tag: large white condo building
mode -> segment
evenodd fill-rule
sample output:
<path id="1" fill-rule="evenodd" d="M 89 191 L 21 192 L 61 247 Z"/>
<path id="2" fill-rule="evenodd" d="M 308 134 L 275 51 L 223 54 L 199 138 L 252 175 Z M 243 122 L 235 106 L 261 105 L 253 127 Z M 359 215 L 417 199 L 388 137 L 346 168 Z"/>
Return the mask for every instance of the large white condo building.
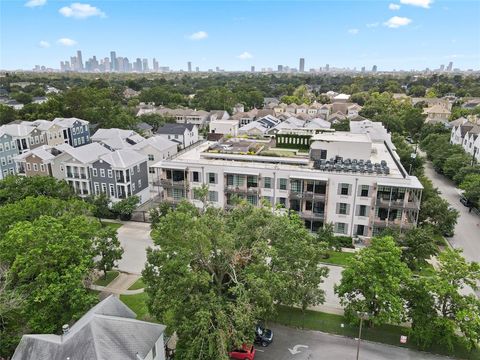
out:
<path id="1" fill-rule="evenodd" d="M 390 141 L 378 138 L 372 139 L 369 133 L 327 132 L 316 134 L 298 131 L 279 132 L 274 139 L 229 138 L 216 142 L 207 141 L 156 164 L 158 181 L 162 188 L 161 199 L 175 204 L 185 198 L 198 204 L 193 189 L 206 184 L 209 188 L 208 201 L 216 206 L 228 208 L 234 204 L 236 198 L 242 198 L 257 206 L 264 200 L 297 212 L 305 222 L 306 227 L 314 231 L 326 223 L 332 223 L 336 234 L 369 238 L 387 227 L 395 227 L 403 231 L 416 226 L 420 204 L 422 186 L 416 177 L 408 175 L 402 166 Z"/>

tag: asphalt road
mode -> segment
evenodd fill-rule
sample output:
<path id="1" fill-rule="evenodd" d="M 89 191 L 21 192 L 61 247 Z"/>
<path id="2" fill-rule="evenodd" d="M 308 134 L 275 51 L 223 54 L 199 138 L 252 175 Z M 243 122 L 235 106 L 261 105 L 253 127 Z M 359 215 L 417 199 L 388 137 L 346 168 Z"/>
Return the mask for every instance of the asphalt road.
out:
<path id="1" fill-rule="evenodd" d="M 460 190 L 456 188 L 454 183 L 442 175 L 435 172 L 430 162 L 427 162 L 425 166 L 425 173 L 431 180 L 434 186 L 438 188 L 441 193 L 441 196 L 449 202 L 452 207 L 458 210 L 460 214 L 453 237 L 447 239 L 451 245 L 455 248 L 463 249 L 463 254 L 466 260 L 480 262 L 480 217 L 474 213 L 469 213 L 468 208 L 462 205 L 459 200 L 460 196 L 459 194 Z"/>
<path id="2" fill-rule="evenodd" d="M 264 348 L 258 346 L 255 360 L 340 360 L 352 360 L 356 358 L 356 351 L 357 343 L 354 339 L 324 333 L 316 331 L 302 330 L 294 329 L 279 325 L 270 326 L 274 332 L 274 340 L 272 344 Z M 367 360 L 414 360 L 448 359 L 449 358 L 411 350 L 410 349 L 364 341 L 361 342 L 359 359 Z"/>

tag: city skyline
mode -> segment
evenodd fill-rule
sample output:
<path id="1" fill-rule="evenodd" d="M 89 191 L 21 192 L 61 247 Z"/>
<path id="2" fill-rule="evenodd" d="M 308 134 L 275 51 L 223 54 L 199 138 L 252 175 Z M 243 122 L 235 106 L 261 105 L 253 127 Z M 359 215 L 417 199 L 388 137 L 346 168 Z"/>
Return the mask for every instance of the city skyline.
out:
<path id="1" fill-rule="evenodd" d="M 371 69 L 374 64 L 382 71 L 434 68 L 452 61 L 462 70 L 480 68 L 480 34 L 476 17 L 480 10 L 479 2 L 464 1 L 398 0 L 394 1 L 360 2 L 343 1 L 339 2 L 317 1 L 285 2 L 263 1 L 239 2 L 235 1 L 221 2 L 137 2 L 135 7 L 118 6 L 119 2 L 93 1 L 86 3 L 74 3 L 40 0 L 2 2 L 0 68 L 8 70 L 17 69 L 32 69 L 36 64 L 58 69 L 60 60 L 69 59 L 74 50 L 82 48 L 84 59 L 99 53 L 101 59 L 108 56 L 109 48 L 114 49 L 132 62 L 141 54 L 141 58 L 156 59 L 162 67 L 188 70 L 187 63 L 192 62 L 192 70 L 198 67 L 204 71 L 218 67 L 229 71 L 274 68 L 280 63 L 299 68 L 299 58 L 305 58 L 305 71 L 330 64 L 338 68 Z"/>

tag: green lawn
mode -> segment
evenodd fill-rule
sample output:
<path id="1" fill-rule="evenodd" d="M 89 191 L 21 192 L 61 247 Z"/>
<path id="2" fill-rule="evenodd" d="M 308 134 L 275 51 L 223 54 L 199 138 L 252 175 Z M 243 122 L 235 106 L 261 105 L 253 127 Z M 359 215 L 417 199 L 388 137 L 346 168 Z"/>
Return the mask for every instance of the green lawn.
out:
<path id="1" fill-rule="evenodd" d="M 130 309 L 136 313 L 137 319 L 146 321 L 157 322 L 148 312 L 148 309 L 146 303 L 148 297 L 147 293 L 139 293 L 141 294 L 129 295 L 120 295 L 120 300 L 126 304 Z"/>
<path id="2" fill-rule="evenodd" d="M 139 278 L 136 282 L 129 287 L 128 290 L 135 290 L 144 288 L 145 286 L 143 282 L 142 278 Z"/>
<path id="3" fill-rule="evenodd" d="M 100 277 L 94 282 L 95 285 L 104 286 L 106 286 L 116 278 L 119 274 L 119 272 L 117 271 L 107 271 L 107 273 L 106 280 L 103 276 L 103 271 Z"/>
<path id="4" fill-rule="evenodd" d="M 324 263 L 342 266 L 346 266 L 349 262 L 355 255 L 355 253 L 351 253 L 335 251 L 329 251 L 330 258 L 322 259 L 323 264 Z"/>
<path id="5" fill-rule="evenodd" d="M 102 222 L 102 226 L 104 227 L 108 227 L 118 230 L 122 225 L 123 227 L 123 224 L 114 222 L 104 222 L 106 221 Z"/>
<path id="6" fill-rule="evenodd" d="M 354 338 L 358 336 L 358 327 L 347 323 L 344 317 L 340 315 L 330 314 L 307 310 L 304 315 L 300 309 L 281 306 L 277 306 L 277 315 L 271 319 L 274 322 L 288 326 L 321 331 L 329 333 L 341 335 Z M 411 341 L 406 344 L 400 344 L 399 340 L 401 335 L 405 335 L 409 336 L 409 328 L 391 325 L 384 325 L 371 328 L 365 326 L 362 330 L 362 339 L 393 345 L 397 346 L 406 347 L 418 350 L 415 344 Z M 450 352 L 445 347 L 435 344 L 429 351 L 435 353 L 445 355 L 453 355 L 456 357 L 466 359 L 480 359 L 480 350 L 470 352 L 460 345 L 456 346 L 454 351 Z"/>

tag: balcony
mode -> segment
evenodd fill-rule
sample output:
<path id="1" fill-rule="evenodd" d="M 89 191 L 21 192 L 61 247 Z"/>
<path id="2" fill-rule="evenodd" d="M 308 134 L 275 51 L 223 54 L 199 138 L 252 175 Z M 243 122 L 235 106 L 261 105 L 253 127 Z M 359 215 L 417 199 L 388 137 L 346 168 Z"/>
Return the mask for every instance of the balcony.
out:
<path id="1" fill-rule="evenodd" d="M 124 184 L 130 182 L 130 177 L 129 175 L 125 177 L 123 175 L 119 175 L 117 174 L 116 178 L 116 182 L 118 183 L 122 183 Z"/>
<path id="2" fill-rule="evenodd" d="M 174 188 L 172 187 L 179 188 L 185 188 L 187 187 L 187 183 L 185 180 L 181 180 L 175 181 L 171 179 L 160 179 L 160 181 L 159 183 L 162 187 L 167 188 Z"/>
<path id="3" fill-rule="evenodd" d="M 402 221 L 398 219 L 393 220 L 389 220 L 387 219 L 383 220 L 379 218 L 375 218 L 374 221 L 374 225 L 377 227 L 383 228 L 388 227 L 393 227 L 405 229 L 410 229 L 414 227 L 415 227 L 415 223 L 407 221 Z"/>
<path id="4" fill-rule="evenodd" d="M 301 212 L 299 212 L 299 216 L 303 218 L 312 219 L 324 219 L 325 215 L 325 213 L 323 212 L 303 211 Z"/>
<path id="5" fill-rule="evenodd" d="M 68 172 L 67 171 L 67 176 L 68 178 L 81 179 L 87 179 L 87 178 L 86 174 L 82 173 Z"/>
<path id="6" fill-rule="evenodd" d="M 226 185 L 224 188 L 224 192 L 227 193 L 247 193 L 248 191 L 247 187 L 245 186 Z M 258 192 L 258 187 L 257 190 Z"/>

